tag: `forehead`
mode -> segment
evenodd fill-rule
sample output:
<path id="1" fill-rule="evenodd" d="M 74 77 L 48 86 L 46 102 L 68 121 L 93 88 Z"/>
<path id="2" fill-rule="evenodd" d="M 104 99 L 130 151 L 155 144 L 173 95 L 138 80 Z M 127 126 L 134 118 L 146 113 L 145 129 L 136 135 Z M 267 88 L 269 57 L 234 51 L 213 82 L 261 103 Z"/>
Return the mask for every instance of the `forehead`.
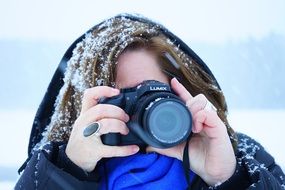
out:
<path id="1" fill-rule="evenodd" d="M 146 80 L 158 80 L 162 82 L 166 82 L 164 78 L 166 78 L 160 69 L 158 62 L 155 56 L 149 52 L 145 50 L 137 50 L 135 51 L 128 51 L 124 53 L 119 57 L 117 66 L 116 71 L 116 83 L 117 87 L 121 88 L 132 87 L 137 85 L 143 81 Z"/>

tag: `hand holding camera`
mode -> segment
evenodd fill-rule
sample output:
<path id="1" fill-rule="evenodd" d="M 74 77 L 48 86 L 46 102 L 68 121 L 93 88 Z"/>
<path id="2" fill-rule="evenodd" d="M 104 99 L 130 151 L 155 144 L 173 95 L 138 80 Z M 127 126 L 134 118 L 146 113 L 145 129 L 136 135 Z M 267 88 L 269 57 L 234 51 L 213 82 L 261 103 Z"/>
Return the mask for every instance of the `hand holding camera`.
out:
<path id="1" fill-rule="evenodd" d="M 171 86 L 175 93 L 184 101 L 191 112 L 193 120 L 192 130 L 193 134 L 189 143 L 188 149 L 189 149 L 190 168 L 208 184 L 213 185 L 224 182 L 231 177 L 235 170 L 236 164 L 236 160 L 233 148 L 224 123 L 219 117 L 215 108 L 203 94 L 200 94 L 193 97 L 187 90 L 176 78 L 171 80 Z M 146 152 L 155 152 L 182 160 L 184 147 L 186 142 L 174 147 L 166 149 L 161 149 L 153 147 L 148 147 Z"/>
<path id="2" fill-rule="evenodd" d="M 65 152 L 69 159 L 78 166 L 84 170 L 89 172 L 93 170 L 97 164 L 97 162 L 103 158 L 117 157 L 128 156 L 134 154 L 139 151 L 139 147 L 137 145 L 121 146 L 108 146 L 103 144 L 101 140 L 100 136 L 109 133 L 118 133 L 125 135 L 129 133 L 126 123 L 129 119 L 129 116 L 120 108 L 116 106 L 112 105 L 108 105 L 98 104 L 99 98 L 102 97 L 110 97 L 115 96 L 119 94 L 119 90 L 110 87 L 104 86 L 98 86 L 86 90 L 83 97 L 82 102 L 82 106 L 80 116 L 76 120 L 73 126 L 71 133 Z M 101 125 L 100 129 L 96 131 L 92 134 L 87 137 L 84 136 L 84 130 L 94 122 L 96 122 Z"/>

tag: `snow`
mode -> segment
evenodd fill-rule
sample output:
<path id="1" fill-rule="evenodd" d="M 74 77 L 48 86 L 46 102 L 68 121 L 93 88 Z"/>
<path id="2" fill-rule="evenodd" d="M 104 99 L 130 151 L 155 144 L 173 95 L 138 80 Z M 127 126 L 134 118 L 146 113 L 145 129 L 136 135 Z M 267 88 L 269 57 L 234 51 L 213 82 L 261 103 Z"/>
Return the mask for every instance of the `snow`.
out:
<path id="1" fill-rule="evenodd" d="M 145 110 L 149 110 L 154 104 L 156 102 L 162 100 L 160 99 L 165 99 L 163 98 L 159 97 L 161 98 L 157 98 L 153 101 L 149 103 L 149 104 L 145 109 Z"/>
<path id="2" fill-rule="evenodd" d="M 0 159 L 0 189 L 3 190 L 12 189 L 18 177 L 17 170 L 25 160 L 27 155 L 27 150 L 29 135 L 35 112 L 34 110 L 16 110 L 12 111 L 0 110 L 0 125 L 2 126 L 2 130 L 0 134 L 0 146 L 2 153 Z M 284 139 L 285 129 L 283 122 L 283 118 L 285 117 L 285 109 L 283 110 L 234 110 L 229 112 L 229 119 L 232 126 L 236 131 L 243 132 L 261 143 L 270 154 L 273 155 L 277 162 L 285 172 L 285 156 L 284 151 L 281 151 L 285 144 L 283 140 Z"/>

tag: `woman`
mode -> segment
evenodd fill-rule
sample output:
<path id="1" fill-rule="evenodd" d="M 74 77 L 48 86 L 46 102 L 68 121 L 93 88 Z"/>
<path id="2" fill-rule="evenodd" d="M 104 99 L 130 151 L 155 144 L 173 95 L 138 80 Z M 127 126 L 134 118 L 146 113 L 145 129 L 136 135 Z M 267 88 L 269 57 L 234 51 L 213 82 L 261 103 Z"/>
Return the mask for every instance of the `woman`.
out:
<path id="1" fill-rule="evenodd" d="M 226 116 L 227 108 L 223 94 L 214 76 L 202 60 L 182 41 L 162 26 L 147 19 L 141 17 L 129 15 L 118 15 L 99 24 L 75 41 L 65 54 L 53 78 L 35 119 L 31 135 L 29 147 L 29 158 L 20 170 L 24 170 L 15 188 L 17 189 L 187 189 L 283 189 L 285 176 L 279 166 L 275 164 L 274 160 L 264 149 L 261 145 L 245 135 L 236 133 L 231 129 Z M 123 136 L 131 133 L 127 124 L 132 118 L 122 107 L 111 104 L 103 104 L 102 97 L 113 98 L 120 94 L 119 89 L 137 87 L 147 80 L 155 80 L 169 85 L 177 96 L 182 100 L 191 113 L 193 121 L 192 130 L 192 136 L 178 145 L 164 149 L 148 146 L 139 146 L 131 143 L 117 146 L 111 146 L 104 143 L 102 136 L 112 133 L 119 133 Z"/>

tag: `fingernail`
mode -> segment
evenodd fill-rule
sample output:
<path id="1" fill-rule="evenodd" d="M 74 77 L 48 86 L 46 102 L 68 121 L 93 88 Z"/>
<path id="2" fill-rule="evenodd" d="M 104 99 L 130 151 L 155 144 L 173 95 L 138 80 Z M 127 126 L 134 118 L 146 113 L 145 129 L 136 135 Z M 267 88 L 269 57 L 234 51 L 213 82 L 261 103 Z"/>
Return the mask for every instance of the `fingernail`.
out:
<path id="1" fill-rule="evenodd" d="M 120 93 L 120 90 L 118 89 L 113 88 L 112 91 L 113 94 L 116 95 Z"/>
<path id="2" fill-rule="evenodd" d="M 193 133 L 197 133 L 198 132 L 196 127 L 193 127 L 192 130 Z M 194 125 L 193 123 L 192 125 Z"/>
<path id="3" fill-rule="evenodd" d="M 128 114 L 125 114 L 125 120 L 126 122 L 129 121 L 130 118 L 129 118 Z"/>
<path id="4" fill-rule="evenodd" d="M 133 146 L 132 149 L 133 152 L 138 152 L 139 151 L 139 147 L 137 146 Z"/>
<path id="5" fill-rule="evenodd" d="M 130 132 L 128 128 L 127 127 L 127 131 L 126 135 Z"/>
<path id="6" fill-rule="evenodd" d="M 179 82 L 175 76 L 173 79 L 173 80 L 179 83 Z"/>

